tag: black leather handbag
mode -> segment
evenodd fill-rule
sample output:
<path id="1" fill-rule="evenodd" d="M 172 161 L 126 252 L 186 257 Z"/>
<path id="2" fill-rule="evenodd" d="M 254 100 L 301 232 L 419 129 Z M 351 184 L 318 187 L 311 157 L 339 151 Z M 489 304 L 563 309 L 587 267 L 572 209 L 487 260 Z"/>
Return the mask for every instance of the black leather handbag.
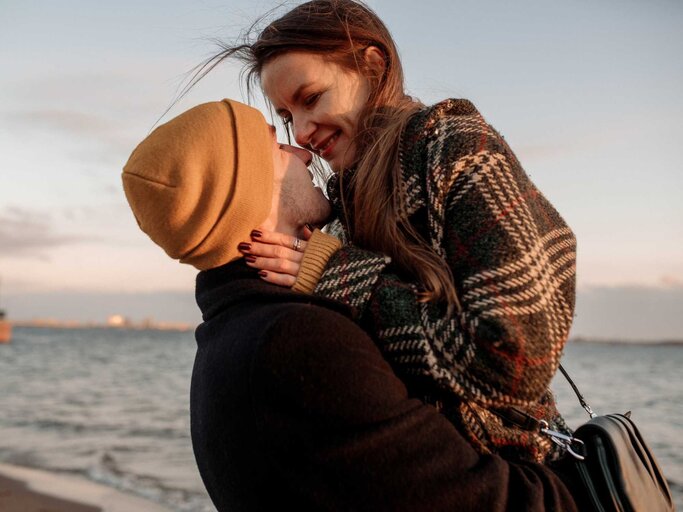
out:
<path id="1" fill-rule="evenodd" d="M 595 512 L 663 512 L 674 511 L 672 496 L 666 480 L 654 456 L 631 418 L 631 413 L 598 416 L 592 410 L 564 368 L 560 365 L 560 370 L 573 388 L 581 405 L 588 413 L 591 419 L 580 427 L 570 436 L 551 430 L 542 421 L 541 430 L 558 444 L 563 446 L 574 459 L 569 465 L 585 494 L 581 500 Z"/>

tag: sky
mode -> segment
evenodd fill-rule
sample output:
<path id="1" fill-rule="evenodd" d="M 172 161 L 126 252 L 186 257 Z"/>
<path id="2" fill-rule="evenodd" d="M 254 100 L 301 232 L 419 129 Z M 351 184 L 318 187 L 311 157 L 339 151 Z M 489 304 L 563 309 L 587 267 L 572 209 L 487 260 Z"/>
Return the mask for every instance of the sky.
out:
<path id="1" fill-rule="evenodd" d="M 425 1 L 369 0 L 394 35 L 402 57 L 409 93 L 429 104 L 448 97 L 469 98 L 511 145 L 530 177 L 561 213 L 578 238 L 578 293 L 574 335 L 639 339 L 683 339 L 683 129 L 683 4 L 679 0 L 517 1 Z M 134 146 L 143 139 L 174 99 L 188 71 L 216 50 L 211 37 L 230 41 L 259 16 L 280 3 L 261 0 L 136 1 L 100 2 L 65 0 L 59 2 L 0 0 L 0 306 L 16 319 L 47 318 L 103 321 L 108 314 L 120 313 L 136 319 L 152 316 L 160 320 L 197 322 L 200 318 L 193 300 L 195 270 L 171 260 L 138 229 L 121 189 L 120 172 Z M 247 99 L 239 81 L 239 64 L 222 64 L 169 112 L 165 121 L 198 103 L 224 98 Z M 253 104 L 264 107 L 258 94 Z"/>

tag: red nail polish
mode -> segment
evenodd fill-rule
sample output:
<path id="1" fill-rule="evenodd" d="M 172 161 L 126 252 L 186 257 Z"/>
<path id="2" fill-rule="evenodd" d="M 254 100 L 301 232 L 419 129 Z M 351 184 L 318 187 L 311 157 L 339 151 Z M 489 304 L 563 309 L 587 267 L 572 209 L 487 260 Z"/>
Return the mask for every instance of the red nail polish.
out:
<path id="1" fill-rule="evenodd" d="M 267 272 L 265 271 L 259 271 L 258 274 L 261 277 L 267 277 Z"/>
<path id="2" fill-rule="evenodd" d="M 243 258 L 248 262 L 253 263 L 256 261 L 257 257 L 252 255 L 248 255 Z"/>
<path id="3" fill-rule="evenodd" d="M 251 248 L 251 244 L 249 243 L 243 242 L 238 245 L 238 250 L 242 252 L 246 252 L 250 250 Z"/>
<path id="4" fill-rule="evenodd" d="M 258 230 L 252 230 L 251 233 L 251 237 L 254 238 L 259 238 L 262 236 L 262 232 Z"/>

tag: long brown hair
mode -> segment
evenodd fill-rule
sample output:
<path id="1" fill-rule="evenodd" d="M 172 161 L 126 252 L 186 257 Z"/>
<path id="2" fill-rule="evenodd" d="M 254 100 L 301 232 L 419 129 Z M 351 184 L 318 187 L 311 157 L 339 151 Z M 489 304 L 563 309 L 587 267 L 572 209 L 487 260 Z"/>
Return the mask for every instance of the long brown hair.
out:
<path id="1" fill-rule="evenodd" d="M 350 240 L 358 246 L 389 255 L 398 271 L 416 279 L 422 287 L 423 299 L 436 302 L 445 301 L 450 309 L 458 304 L 452 276 L 448 266 L 413 227 L 406 217 L 401 185 L 402 181 L 398 157 L 401 134 L 408 120 L 422 105 L 405 93 L 403 70 L 396 46 L 390 33 L 378 16 L 362 2 L 354 0 L 312 0 L 296 7 L 269 24 L 254 39 L 253 34 L 263 18 L 242 35 L 240 44 L 227 44 L 217 41 L 222 50 L 196 68 L 181 96 L 223 60 L 232 57 L 238 58 L 245 64 L 243 71 L 248 94 L 259 80 L 263 66 L 276 57 L 293 50 L 319 54 L 337 64 L 365 75 L 372 83 L 372 92 L 360 116 L 357 130 L 355 171 L 349 181 L 344 179 L 346 173 L 340 172 L 341 188 L 351 191 L 350 200 L 344 203 Z M 384 59 L 384 72 L 379 76 L 370 72 L 365 61 L 365 50 L 369 47 L 377 47 Z"/>

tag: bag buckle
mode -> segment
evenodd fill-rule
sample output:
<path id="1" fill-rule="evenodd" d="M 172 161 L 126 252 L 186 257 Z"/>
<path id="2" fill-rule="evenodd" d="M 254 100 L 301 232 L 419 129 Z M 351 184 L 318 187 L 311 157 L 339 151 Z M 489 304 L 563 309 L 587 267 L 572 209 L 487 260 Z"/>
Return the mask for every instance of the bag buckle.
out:
<path id="1" fill-rule="evenodd" d="M 572 436 L 550 429 L 548 422 L 544 420 L 540 420 L 540 432 L 548 436 L 556 444 L 566 449 L 568 453 L 578 460 L 585 460 L 585 456 L 578 453 L 572 449 L 572 445 L 579 445 L 583 446 L 584 442 L 581 440 Z"/>

